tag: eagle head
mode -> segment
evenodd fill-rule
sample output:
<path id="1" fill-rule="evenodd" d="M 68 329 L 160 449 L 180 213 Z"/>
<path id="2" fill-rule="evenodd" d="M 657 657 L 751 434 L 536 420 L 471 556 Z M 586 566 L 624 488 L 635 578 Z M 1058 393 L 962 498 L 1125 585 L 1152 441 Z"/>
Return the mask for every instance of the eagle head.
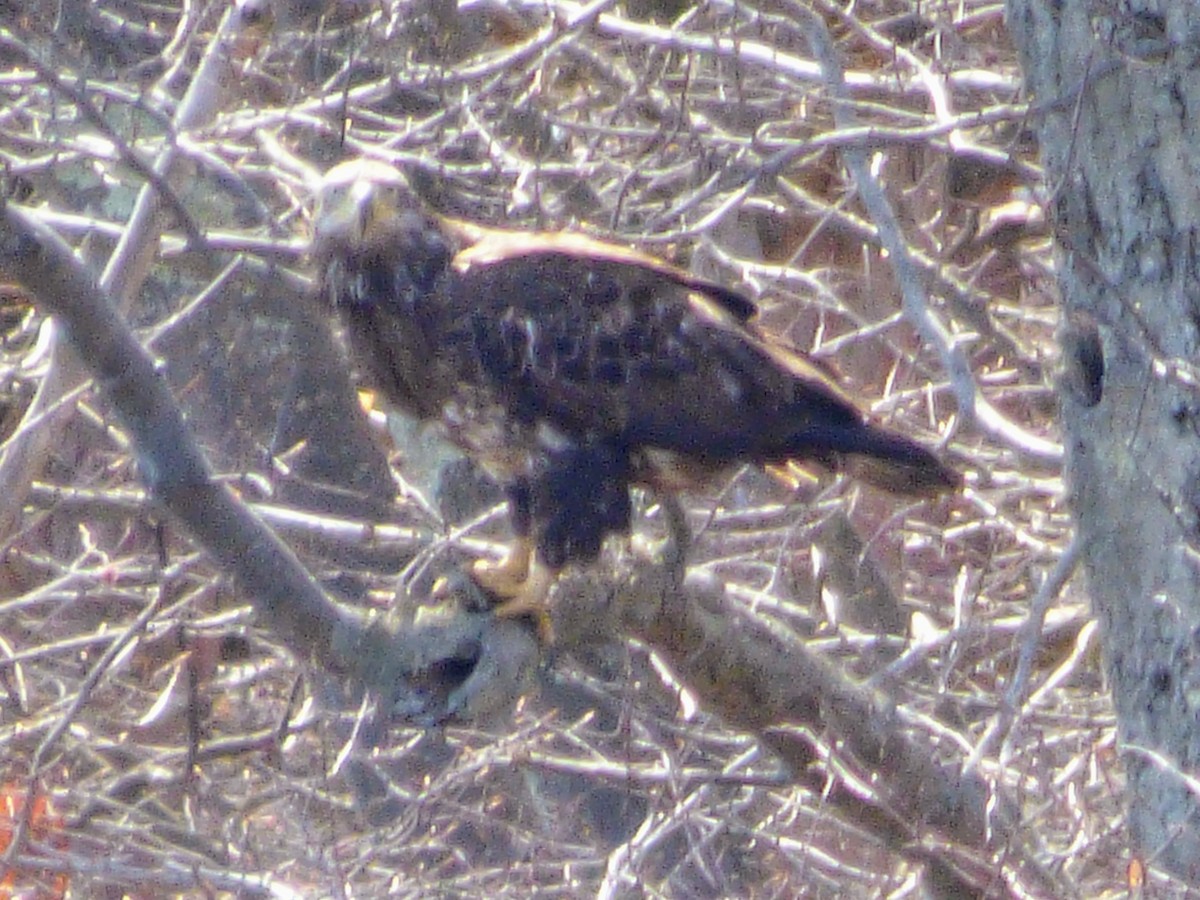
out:
<path id="1" fill-rule="evenodd" d="M 326 260 L 346 255 L 365 255 L 379 252 L 403 239 L 405 233 L 426 228 L 428 216 L 403 174 L 388 164 L 372 159 L 356 159 L 338 164 L 328 171 L 317 186 L 313 218 L 312 253 L 317 260 Z"/>
<path id="2" fill-rule="evenodd" d="M 391 166 L 375 160 L 359 159 L 339 164 L 328 171 L 317 187 L 314 207 L 311 258 L 317 266 L 323 291 L 334 307 L 344 310 L 374 308 L 389 309 L 391 314 L 411 315 L 417 305 L 435 296 L 435 286 L 446 273 L 457 246 L 447 232 L 445 221 L 425 207 L 402 173 Z"/>

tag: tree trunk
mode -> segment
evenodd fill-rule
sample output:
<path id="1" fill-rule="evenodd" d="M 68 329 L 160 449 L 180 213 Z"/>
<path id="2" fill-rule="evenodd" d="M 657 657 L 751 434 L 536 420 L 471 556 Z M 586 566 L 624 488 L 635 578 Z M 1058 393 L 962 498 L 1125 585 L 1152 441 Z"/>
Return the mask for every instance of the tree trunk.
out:
<path id="1" fill-rule="evenodd" d="M 1057 3 L 1046 0 L 1009 0 L 1009 27 L 1020 50 L 1044 157 L 1060 254 L 1064 377 L 1060 386 L 1068 485 L 1095 611 L 1100 620 L 1128 782 L 1129 820 L 1135 855 L 1190 882 L 1200 882 L 1200 830 L 1197 826 L 1197 799 L 1183 780 L 1200 766 L 1200 558 L 1196 528 L 1200 515 L 1200 399 L 1189 360 L 1196 360 L 1200 309 L 1200 84 L 1196 71 L 1199 25 L 1189 4 L 1167 1 L 1162 15 L 1146 4 Z"/>

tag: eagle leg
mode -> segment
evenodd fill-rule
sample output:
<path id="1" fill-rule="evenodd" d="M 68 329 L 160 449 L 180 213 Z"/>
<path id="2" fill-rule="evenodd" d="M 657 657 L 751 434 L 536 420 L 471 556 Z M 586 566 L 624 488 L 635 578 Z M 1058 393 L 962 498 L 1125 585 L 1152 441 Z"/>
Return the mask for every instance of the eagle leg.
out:
<path id="1" fill-rule="evenodd" d="M 493 609 L 493 615 L 502 618 L 532 617 L 537 625 L 539 641 L 546 646 L 553 644 L 554 636 L 548 605 L 548 597 L 555 580 L 557 573 L 540 560 L 533 553 L 526 578 L 516 593 L 509 596 Z"/>
<path id="2" fill-rule="evenodd" d="M 473 565 L 472 575 L 477 584 L 501 601 L 492 610 L 494 616 L 505 618 L 532 617 L 536 622 L 540 643 L 548 646 L 553 643 L 553 630 L 548 608 L 548 597 L 557 573 L 539 559 L 531 537 L 524 536 L 517 539 L 504 557 L 496 562 L 480 560 Z"/>
<path id="3" fill-rule="evenodd" d="M 508 486 L 510 522 L 517 539 L 507 555 L 497 562 L 476 561 L 473 571 L 474 581 L 500 601 L 493 614 L 504 617 L 533 616 L 538 622 L 539 636 L 548 644 L 552 638 L 547 600 L 558 573 L 572 563 L 590 563 L 598 557 L 607 533 L 629 533 L 632 510 L 629 495 L 630 462 L 627 449 L 619 445 L 600 443 L 571 447 L 550 453 L 532 473 Z"/>
<path id="4" fill-rule="evenodd" d="M 534 542 L 528 535 L 518 537 L 499 561 L 478 560 L 473 564 L 472 574 L 475 581 L 489 593 L 502 598 L 512 598 L 521 594 L 531 572 L 534 550 Z"/>
<path id="5" fill-rule="evenodd" d="M 473 576 L 477 584 L 490 593 L 502 599 L 511 598 L 520 594 L 529 575 L 533 556 L 535 552 L 535 542 L 532 536 L 532 500 L 531 487 L 528 479 L 522 478 L 506 487 L 510 520 L 516 539 L 499 561 L 479 560 L 473 566 Z"/>
<path id="6" fill-rule="evenodd" d="M 531 487 L 527 479 L 521 479 L 508 487 L 510 518 L 516 537 L 504 556 L 498 561 L 478 560 L 473 564 L 472 575 L 476 583 L 499 601 L 492 611 L 494 615 L 504 618 L 515 618 L 528 615 L 535 619 L 540 640 L 547 646 L 554 641 L 547 601 L 556 573 L 539 558 L 532 530 Z"/>

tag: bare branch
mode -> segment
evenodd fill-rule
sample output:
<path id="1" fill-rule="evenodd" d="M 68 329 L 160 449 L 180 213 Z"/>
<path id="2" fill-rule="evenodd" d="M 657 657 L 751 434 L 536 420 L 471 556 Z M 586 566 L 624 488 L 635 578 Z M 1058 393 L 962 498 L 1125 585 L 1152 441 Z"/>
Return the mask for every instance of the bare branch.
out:
<path id="1" fill-rule="evenodd" d="M 213 478 L 207 462 L 148 353 L 136 342 L 111 302 L 64 243 L 52 232 L 9 204 L 0 209 L 0 266 L 29 286 L 39 305 L 62 321 L 65 333 L 115 408 L 136 449 L 140 472 L 154 502 L 168 510 L 249 595 L 262 619 L 303 658 L 316 660 L 332 671 L 357 678 L 393 697 L 411 675 L 423 673 L 447 658 L 463 660 L 477 680 L 455 695 L 462 679 L 455 679 L 445 689 L 444 704 L 479 704 L 480 691 L 518 684 L 525 661 L 532 658 L 533 640 L 527 628 L 520 623 L 498 622 L 487 614 L 466 615 L 403 635 L 332 603 L 294 555 L 226 485 Z M 428 715 L 424 705 L 407 711 L 411 715 Z M 497 672 L 512 670 L 507 680 Z"/>
<path id="2" fill-rule="evenodd" d="M 855 684 L 789 634 L 743 617 L 732 628 L 722 585 L 709 578 L 677 579 L 678 570 L 668 564 L 635 569 L 613 598 L 625 625 L 661 652 L 686 683 L 701 696 L 704 707 L 718 713 L 728 724 L 753 733 L 785 762 L 796 780 L 812 780 L 824 794 L 828 803 L 896 851 L 929 860 L 961 892 L 980 892 L 994 875 L 993 864 L 999 862 L 1015 885 L 1024 882 L 1035 894 L 1070 896 L 1074 892 L 1040 867 L 1026 843 L 1015 814 L 978 775 L 938 761 L 927 743 L 910 738 L 895 715 L 893 700 L 881 693 Z M 866 794 L 836 766 L 813 771 L 831 751 L 818 736 L 834 733 L 840 746 L 832 755 L 870 780 L 872 789 Z M 936 848 L 952 844 L 980 855 L 973 862 L 964 856 L 942 855 Z"/>

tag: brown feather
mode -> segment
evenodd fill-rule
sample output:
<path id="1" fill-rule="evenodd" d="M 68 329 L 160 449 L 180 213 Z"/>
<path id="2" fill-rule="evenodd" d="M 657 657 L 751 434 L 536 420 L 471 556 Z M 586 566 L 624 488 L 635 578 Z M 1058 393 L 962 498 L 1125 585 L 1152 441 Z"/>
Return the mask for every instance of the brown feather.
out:
<path id="1" fill-rule="evenodd" d="M 386 397 L 417 417 L 440 421 L 450 439 L 508 483 L 534 483 L 533 528 L 541 537 L 555 529 L 555 515 L 586 521 L 588 498 L 553 494 L 596 475 L 585 468 L 600 459 L 614 477 L 672 492 L 736 463 L 781 464 L 793 459 L 818 461 L 892 490 L 923 493 L 956 488 L 960 479 L 928 450 L 908 438 L 869 423 L 848 396 L 816 364 L 764 334 L 753 320 L 755 305 L 737 292 L 698 278 L 643 253 L 576 234 L 506 232 L 436 216 L 419 203 L 399 174 L 372 163 L 331 171 L 315 217 L 314 255 L 322 270 L 324 289 L 343 314 L 354 349 Z M 615 517 L 628 514 L 610 491 L 594 489 L 605 498 L 606 530 L 624 530 Z M 584 535 L 576 555 L 584 559 L 596 549 L 595 535 Z M 571 516 L 555 507 L 582 504 Z M 562 469 L 582 465 L 577 478 Z"/>
<path id="2" fill-rule="evenodd" d="M 627 269 L 627 278 L 643 278 L 673 283 L 715 301 L 725 312 L 744 324 L 758 313 L 756 304 L 736 291 L 693 275 L 654 257 L 633 249 L 600 241 L 581 234 L 566 232 L 514 232 L 486 229 L 480 226 L 447 220 L 447 227 L 474 240 L 454 258 L 454 268 L 465 275 L 469 275 L 472 268 L 497 264 L 512 264 L 521 259 L 556 256 L 588 261 L 620 264 Z"/>

